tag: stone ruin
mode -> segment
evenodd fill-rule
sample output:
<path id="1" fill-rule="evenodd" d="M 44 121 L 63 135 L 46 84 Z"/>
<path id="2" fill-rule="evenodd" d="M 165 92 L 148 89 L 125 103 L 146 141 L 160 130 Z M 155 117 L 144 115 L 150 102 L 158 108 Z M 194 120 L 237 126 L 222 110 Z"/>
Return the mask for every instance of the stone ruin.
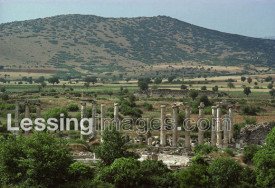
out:
<path id="1" fill-rule="evenodd" d="M 210 144 L 214 146 L 220 147 L 226 147 L 233 142 L 233 110 L 231 105 L 228 106 L 228 113 L 222 117 L 221 108 L 221 103 L 216 106 L 212 106 L 212 114 L 211 133 Z M 172 129 L 170 130 L 166 128 L 166 105 L 161 105 L 160 114 L 160 120 L 159 139 L 148 135 L 150 134 L 146 134 L 146 143 L 150 146 L 155 146 L 164 147 L 168 146 L 173 147 L 179 147 L 178 143 L 179 139 L 179 129 L 181 129 L 178 118 L 179 114 L 179 110 L 180 104 L 176 103 L 172 105 Z M 186 106 L 185 111 L 185 120 L 184 143 L 184 148 L 190 149 L 192 145 L 191 134 L 193 125 L 191 125 L 191 110 L 189 106 Z M 195 126 L 198 126 L 198 144 L 204 144 L 205 142 L 204 117 L 204 105 L 205 104 L 201 103 L 198 108 L 199 110 L 198 119 Z M 103 132 L 105 125 L 105 105 L 101 104 L 100 122 L 99 124 L 100 128 L 100 132 Z M 120 127 L 119 112 L 119 106 L 116 102 L 114 105 L 114 117 L 113 122 L 115 126 Z M 81 100 L 81 118 L 85 117 L 86 109 L 86 104 L 87 100 Z M 96 113 L 96 102 L 94 100 L 92 103 L 93 107 L 92 120 L 93 118 L 95 123 Z M 141 142 L 141 139 L 138 137 L 132 139 L 136 142 Z M 167 136 L 171 134 L 173 135 L 170 138 Z M 97 127 L 96 122 L 93 127 Z"/>
<path id="2" fill-rule="evenodd" d="M 237 139 L 239 143 L 251 145 L 250 144 L 262 145 L 266 142 L 265 141 L 267 135 L 275 126 L 274 124 L 266 123 L 261 123 L 263 124 L 249 125 L 248 125 L 241 129 L 241 131 L 239 136 Z"/>
<path id="3" fill-rule="evenodd" d="M 181 128 L 179 120 L 179 107 L 183 104 L 179 103 L 175 103 L 171 106 L 172 108 L 172 126 L 171 130 L 167 129 L 165 119 L 167 116 L 166 111 L 168 106 L 164 105 L 160 106 L 160 119 L 159 139 L 148 134 L 146 134 L 146 142 L 148 146 L 171 147 L 180 147 L 178 143 L 180 139 L 179 136 L 179 131 Z M 212 146 L 223 147 L 228 147 L 229 144 L 233 143 L 233 132 L 234 130 L 232 126 L 233 124 L 233 106 L 231 105 L 228 106 L 228 113 L 222 117 L 221 110 L 221 102 L 215 106 L 212 106 L 212 113 L 211 134 L 210 143 Z M 191 109 L 188 105 L 185 107 L 184 140 L 184 148 L 189 149 L 193 146 L 191 138 L 192 129 L 193 125 L 198 127 L 197 138 L 197 143 L 202 144 L 206 143 L 204 125 L 204 105 L 202 102 L 198 107 L 199 110 L 198 119 L 195 125 L 191 123 Z M 100 110 L 100 122 L 96 122 L 97 112 L 96 105 L 97 107 L 96 100 L 86 99 L 82 99 L 80 105 L 81 103 L 81 118 L 87 118 L 87 103 L 92 103 L 92 116 L 93 134 L 89 138 L 90 141 L 96 138 L 96 127 L 100 127 L 99 133 L 102 133 L 105 127 L 105 105 L 101 103 Z M 39 100 L 27 100 L 23 103 L 16 102 L 15 109 L 15 126 L 19 126 L 19 105 L 23 105 L 25 108 L 25 118 L 30 118 L 30 105 L 34 105 L 36 109 L 36 117 L 41 117 L 41 105 Z M 112 121 L 115 126 L 120 127 L 119 112 L 119 106 L 116 102 L 114 105 L 114 117 Z M 84 139 L 81 133 L 81 139 Z M 25 134 L 29 134 L 27 131 Z M 173 135 L 169 137 L 168 135 Z M 18 134 L 17 132 L 14 134 Z"/>

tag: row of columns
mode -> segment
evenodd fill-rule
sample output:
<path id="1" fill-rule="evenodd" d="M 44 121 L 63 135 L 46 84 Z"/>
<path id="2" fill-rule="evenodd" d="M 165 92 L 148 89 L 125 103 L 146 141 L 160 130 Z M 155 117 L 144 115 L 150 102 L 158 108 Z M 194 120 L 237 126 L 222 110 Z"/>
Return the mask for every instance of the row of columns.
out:
<path id="1" fill-rule="evenodd" d="M 228 144 L 232 142 L 234 130 L 233 127 L 233 113 L 232 106 L 229 105 L 228 114 L 224 115 L 223 120 L 222 117 L 221 105 L 220 104 L 216 106 L 212 106 L 211 141 L 210 141 L 212 146 L 223 147 L 228 147 Z M 198 119 L 196 124 L 198 127 L 198 144 L 204 144 L 205 127 L 203 117 L 204 119 L 204 104 L 200 102 L 199 108 L 198 106 L 199 112 Z M 188 105 L 185 109 L 185 128 L 184 132 L 185 140 L 185 147 L 190 149 L 191 145 L 191 123 L 190 119 L 191 115 L 191 110 Z M 178 132 L 178 122 L 179 106 L 175 104 L 172 107 L 173 113 L 172 117 L 173 117 L 172 143 L 172 146 L 175 147 L 177 146 Z M 161 105 L 160 120 L 161 118 L 160 127 L 160 146 L 166 146 L 166 132 L 165 127 L 166 109 L 166 105 Z"/>
<path id="2" fill-rule="evenodd" d="M 211 139 L 211 145 L 221 147 L 227 147 L 229 143 L 231 143 L 233 136 L 233 113 L 232 106 L 229 106 L 228 114 L 224 115 L 224 121 L 222 122 L 221 104 L 216 106 L 212 106 L 212 116 Z M 172 146 L 175 147 L 177 146 L 178 135 L 179 119 L 179 105 L 175 103 L 172 107 L 173 112 L 172 116 L 173 118 L 172 141 Z M 203 114 L 204 104 L 202 103 L 198 106 L 199 114 L 197 124 L 199 128 L 198 131 L 198 144 L 204 144 L 204 135 L 205 131 L 203 128 L 203 122 L 204 112 Z M 161 105 L 161 109 L 160 134 L 160 146 L 166 146 L 166 134 L 165 129 L 166 121 L 165 123 L 166 113 L 166 105 Z M 191 121 L 185 121 L 185 130 L 184 134 L 185 138 L 185 147 L 190 148 L 191 144 Z M 96 126 L 95 127 L 96 120 L 96 102 L 92 100 L 92 113 L 93 131 L 95 134 Z M 87 101 L 81 100 L 81 118 L 87 118 Z M 114 122 L 118 127 L 119 119 L 119 107 L 116 102 L 114 105 Z M 16 102 L 15 109 L 15 116 L 14 123 L 15 121 L 15 126 L 19 126 L 19 107 L 20 103 Z M 30 104 L 28 101 L 24 103 L 25 107 L 25 118 L 30 118 Z M 104 112 L 105 105 L 101 103 L 101 112 L 100 119 L 101 125 L 104 125 L 105 110 Z M 35 103 L 36 107 L 36 116 L 41 118 L 41 106 L 40 102 Z M 191 110 L 189 106 L 185 107 L 185 118 L 190 119 L 191 114 Z M 101 126 L 101 133 L 103 130 L 105 126 Z M 148 138 L 148 145 L 150 141 Z M 82 134 L 81 137 L 83 139 Z"/>
<path id="3" fill-rule="evenodd" d="M 20 109 L 20 104 L 21 103 L 17 102 L 15 104 L 15 110 L 14 121 L 15 127 L 19 127 L 19 118 L 20 114 L 19 107 Z M 25 106 L 24 117 L 25 118 L 31 118 L 30 107 L 31 104 L 32 106 L 32 103 L 28 101 L 24 101 L 26 102 L 23 105 Z M 36 116 L 37 118 L 41 117 L 41 105 L 40 101 L 36 101 L 37 102 L 34 102 L 35 107 L 36 105 Z M 17 135 L 20 133 L 17 131 L 15 131 L 14 134 Z M 25 132 L 25 134 L 28 134 L 28 132 Z"/>

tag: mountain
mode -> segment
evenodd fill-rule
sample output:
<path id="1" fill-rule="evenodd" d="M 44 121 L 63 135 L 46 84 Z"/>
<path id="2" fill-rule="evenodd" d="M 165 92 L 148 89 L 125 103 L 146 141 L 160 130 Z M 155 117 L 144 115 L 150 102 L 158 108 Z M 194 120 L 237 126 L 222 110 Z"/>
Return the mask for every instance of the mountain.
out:
<path id="1" fill-rule="evenodd" d="M 275 40 L 275 36 L 267 36 L 269 37 L 264 37 L 264 39 L 268 39 Z"/>
<path id="2" fill-rule="evenodd" d="M 275 66 L 275 41 L 273 40 L 254 38 L 225 33 L 200 27 L 175 19 L 166 16 L 148 17 L 126 18 L 106 18 L 90 15 L 61 15 L 47 18 L 13 22 L 0 25 L 0 61 L 6 68 L 15 69 L 31 69 L 58 70 L 80 72 L 101 72 L 124 71 L 131 68 L 149 65 L 176 63 L 184 61 L 198 62 L 211 65 L 234 65 L 245 64 Z"/>

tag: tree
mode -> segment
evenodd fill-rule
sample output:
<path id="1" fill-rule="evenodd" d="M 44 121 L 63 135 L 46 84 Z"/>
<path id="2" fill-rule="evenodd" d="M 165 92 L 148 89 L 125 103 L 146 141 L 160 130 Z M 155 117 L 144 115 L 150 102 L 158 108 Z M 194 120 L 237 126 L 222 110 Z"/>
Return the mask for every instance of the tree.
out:
<path id="1" fill-rule="evenodd" d="M 183 84 L 181 86 L 181 90 L 185 90 L 189 87 Z"/>
<path id="2" fill-rule="evenodd" d="M 41 76 L 34 81 L 37 83 L 41 83 L 45 82 L 45 77 L 43 76 Z"/>
<path id="3" fill-rule="evenodd" d="M 250 77 L 249 78 L 248 76 L 247 81 L 249 84 L 252 82 L 252 78 Z"/>
<path id="4" fill-rule="evenodd" d="M 243 93 L 247 96 L 252 93 L 251 92 L 251 91 L 250 87 L 244 87 Z"/>
<path id="5" fill-rule="evenodd" d="M 141 91 L 147 91 L 149 87 L 149 85 L 150 79 L 146 78 L 142 78 L 138 79 L 138 87 L 139 87 Z"/>
<path id="6" fill-rule="evenodd" d="M 214 86 L 212 89 L 213 92 L 218 92 L 219 87 L 218 86 Z"/>
<path id="7" fill-rule="evenodd" d="M 98 148 L 96 148 L 95 152 L 97 157 L 98 157 L 102 160 L 104 164 L 108 165 L 112 164 L 115 160 L 116 159 L 123 157 L 133 156 L 125 149 L 127 149 L 125 145 L 126 143 L 125 139 L 122 137 L 121 133 L 116 130 L 116 127 L 112 126 L 105 129 L 103 133 L 102 138 L 103 141 Z"/>
<path id="8" fill-rule="evenodd" d="M 271 149 L 275 149 L 275 128 L 273 128 L 269 134 L 267 136 L 265 142 L 266 140 L 266 146 Z"/>
<path id="9" fill-rule="evenodd" d="M 119 158 L 114 161 L 111 165 L 104 168 L 98 173 L 96 179 L 113 184 L 117 187 L 126 188 L 131 187 L 135 188 L 142 187 L 178 187 L 178 185 L 176 177 L 172 175 L 171 171 L 160 161 L 150 160 L 146 160 L 141 162 L 135 159 L 131 158 Z"/>
<path id="10" fill-rule="evenodd" d="M 203 97 L 202 95 L 199 99 L 200 104 L 201 102 L 204 103 L 205 106 L 210 106 L 212 104 L 208 97 L 205 95 L 203 95 Z"/>
<path id="11" fill-rule="evenodd" d="M 244 149 L 244 153 L 243 151 L 244 157 L 244 161 L 247 163 L 252 162 L 252 160 L 254 156 L 260 148 L 258 145 L 256 145 L 252 144 L 252 145 L 245 146 Z"/>
<path id="12" fill-rule="evenodd" d="M 107 166 L 101 170 L 97 176 L 97 179 L 106 182 L 111 183 L 115 185 L 115 187 L 125 188 L 130 187 L 136 188 L 137 186 L 141 184 L 142 179 L 142 175 L 139 171 L 140 162 L 139 161 L 132 158 L 122 158 L 124 157 L 116 159 L 110 166 Z"/>
<path id="13" fill-rule="evenodd" d="M 27 137 L 20 136 L 15 138 L 14 137 L 10 137 L 6 139 L 2 139 L 0 143 L 0 177 L 1 185 L 10 184 L 16 185 L 21 184 L 25 185 L 27 187 L 55 187 L 64 183 L 68 176 L 68 169 L 73 160 L 69 150 L 65 143 L 63 139 L 57 138 L 50 134 L 39 132 L 40 133 L 35 133 Z"/>
<path id="14" fill-rule="evenodd" d="M 192 99 L 193 101 L 197 98 L 198 94 L 198 91 L 196 90 L 191 90 L 189 94 L 189 95 Z"/>
<path id="15" fill-rule="evenodd" d="M 255 167 L 256 175 L 257 186 L 260 187 L 275 187 L 275 178 L 274 180 L 275 174 L 275 128 L 273 128 L 266 138 L 266 145 L 265 145 L 254 155 L 253 159 L 253 163 Z"/>
<path id="16" fill-rule="evenodd" d="M 246 79 L 246 77 L 242 76 L 241 79 L 241 80 L 243 83 Z"/>
<path id="17" fill-rule="evenodd" d="M 202 86 L 201 89 L 202 91 L 206 91 L 207 89 L 207 87 L 206 86 Z"/>
<path id="18" fill-rule="evenodd" d="M 264 148 L 259 150 L 255 155 L 253 159 L 253 163 L 255 167 L 256 175 L 257 186 L 260 187 L 274 187 L 275 185 L 275 161 L 275 150 L 273 145 L 273 148 L 265 147 Z"/>
<path id="19" fill-rule="evenodd" d="M 177 77 L 173 76 L 169 76 L 168 78 L 168 82 L 170 83 L 174 82 L 172 81 Z"/>
<path id="20" fill-rule="evenodd" d="M 47 86 L 46 82 L 42 82 L 41 85 L 42 88 L 45 88 Z"/>
<path id="21" fill-rule="evenodd" d="M 272 89 L 273 88 L 273 84 L 269 83 L 267 87 L 268 89 Z"/>
<path id="22" fill-rule="evenodd" d="M 70 178 L 70 181 L 77 181 L 81 180 L 90 179 L 94 176 L 94 171 L 90 166 L 78 161 L 76 162 L 75 162 L 70 165 L 68 170 Z"/>
<path id="23" fill-rule="evenodd" d="M 91 76 L 86 77 L 84 80 L 86 83 L 92 83 L 94 85 L 97 81 L 97 77 Z"/>
<path id="24" fill-rule="evenodd" d="M 269 76 L 265 78 L 265 82 L 269 82 L 273 80 L 274 79 L 270 76 Z"/>
<path id="25" fill-rule="evenodd" d="M 131 79 L 131 77 L 128 77 L 124 80 L 128 83 Z"/>
<path id="26" fill-rule="evenodd" d="M 237 185 L 239 185 L 241 178 L 242 168 L 237 162 L 230 158 L 218 158 L 211 163 L 208 169 L 209 176 L 211 177 L 211 182 L 214 188 L 215 187 L 233 187 Z"/>
<path id="27" fill-rule="evenodd" d="M 275 96 L 275 89 L 271 89 L 269 92 L 269 93 L 273 99 Z"/>
<path id="28" fill-rule="evenodd" d="M 58 84 L 60 82 L 58 77 L 52 77 L 48 79 L 48 82 L 54 85 L 55 83 Z"/>
<path id="29" fill-rule="evenodd" d="M 231 88 L 235 88 L 235 86 L 233 82 L 228 82 L 227 86 L 231 89 Z"/>
<path id="30" fill-rule="evenodd" d="M 199 164 L 193 164 L 187 168 L 183 169 L 176 173 L 176 175 L 175 175 L 179 181 L 180 185 L 180 187 L 187 187 L 191 188 L 204 187 L 208 187 L 209 183 L 209 178 L 207 170 L 207 166 Z"/>
<path id="31" fill-rule="evenodd" d="M 157 77 L 156 79 L 155 77 L 154 83 L 157 84 L 161 84 L 162 82 L 162 78 L 161 77 Z"/>

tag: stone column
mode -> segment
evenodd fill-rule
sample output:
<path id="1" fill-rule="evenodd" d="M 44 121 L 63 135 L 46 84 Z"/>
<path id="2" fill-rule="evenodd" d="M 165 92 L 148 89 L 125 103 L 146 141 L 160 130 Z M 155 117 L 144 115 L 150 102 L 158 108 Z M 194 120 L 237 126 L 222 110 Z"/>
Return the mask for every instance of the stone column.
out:
<path id="1" fill-rule="evenodd" d="M 228 132 L 230 120 L 229 119 L 229 115 L 225 115 L 224 117 L 223 124 L 223 134 L 224 132 L 223 136 L 224 135 L 223 139 L 224 137 L 223 142 L 223 147 L 228 147 L 229 139 L 229 130 Z"/>
<path id="2" fill-rule="evenodd" d="M 205 132 L 203 124 L 202 126 L 203 120 L 202 122 L 203 114 L 204 104 L 205 103 L 201 102 L 199 108 L 198 106 L 199 110 L 199 118 L 197 123 L 198 127 L 198 144 L 203 144 L 204 142 L 204 132 Z"/>
<path id="3" fill-rule="evenodd" d="M 172 134 L 173 132 L 172 137 L 172 146 L 175 147 L 177 146 L 178 132 L 177 127 L 178 129 L 178 119 L 179 107 L 175 104 L 172 106 L 173 110 L 173 130 Z"/>
<path id="4" fill-rule="evenodd" d="M 119 107 L 118 103 L 114 103 L 114 122 L 117 130 L 119 130 Z"/>
<path id="5" fill-rule="evenodd" d="M 212 106 L 212 120 L 211 135 L 211 144 L 212 146 L 216 146 L 217 139 L 216 130 L 217 129 L 216 126 L 217 108 L 216 106 Z"/>
<path id="6" fill-rule="evenodd" d="M 81 119 L 86 117 L 86 102 L 82 101 L 81 102 Z"/>
<path id="7" fill-rule="evenodd" d="M 36 104 L 36 118 L 41 118 L 41 106 L 40 102 Z"/>
<path id="8" fill-rule="evenodd" d="M 93 125 L 92 129 L 92 133 L 93 135 L 91 136 L 95 137 L 96 135 L 96 111 L 97 113 L 96 106 L 96 101 L 92 101 L 92 127 Z"/>
<path id="9" fill-rule="evenodd" d="M 27 102 L 25 105 L 25 118 L 30 118 L 30 110 L 29 105 Z"/>
<path id="10" fill-rule="evenodd" d="M 164 133 L 165 129 L 165 111 L 166 105 L 161 105 L 161 115 L 160 130 L 160 145 L 162 146 L 166 146 L 166 140 L 165 131 Z"/>
<path id="11" fill-rule="evenodd" d="M 14 119 L 15 127 L 19 127 L 19 104 L 20 103 L 16 102 L 15 107 L 15 115 Z M 14 134 L 17 135 L 19 134 L 19 131 L 15 131 Z"/>
<path id="12" fill-rule="evenodd" d="M 101 142 L 102 140 L 102 136 L 105 128 L 104 123 L 105 109 L 104 111 L 105 105 L 106 104 L 101 104 L 101 112 L 100 119 L 101 133 Z"/>
<path id="13" fill-rule="evenodd" d="M 220 147 L 221 149 L 222 145 L 222 129 L 221 114 L 221 109 L 220 105 L 218 105 L 217 110 L 217 117 L 216 121 L 217 125 L 216 124 L 217 128 L 217 147 Z"/>
<path id="14" fill-rule="evenodd" d="M 233 114 L 234 116 L 232 106 L 229 106 L 228 112 L 229 118 L 229 122 L 230 120 L 229 125 L 229 143 L 232 143 L 232 141 L 234 134 L 234 127 Z"/>
<path id="15" fill-rule="evenodd" d="M 148 146 L 152 146 L 153 138 L 151 137 L 150 138 L 149 137 L 147 141 L 148 145 Z"/>
<path id="16" fill-rule="evenodd" d="M 25 118 L 31 118 L 30 113 L 29 103 L 27 101 L 25 104 Z M 25 131 L 25 134 L 28 135 L 29 133 L 29 131 Z"/>
<path id="17" fill-rule="evenodd" d="M 191 127 L 191 121 L 190 117 L 191 115 L 191 111 L 189 106 L 187 106 L 185 110 L 185 147 L 188 149 L 190 149 L 191 145 L 190 141 L 191 139 L 190 135 L 191 129 L 190 131 Z"/>
<path id="18" fill-rule="evenodd" d="M 81 119 L 86 118 L 86 102 L 85 101 L 81 101 Z M 82 139 L 84 139 L 82 134 L 80 132 L 80 139 L 84 140 Z"/>

